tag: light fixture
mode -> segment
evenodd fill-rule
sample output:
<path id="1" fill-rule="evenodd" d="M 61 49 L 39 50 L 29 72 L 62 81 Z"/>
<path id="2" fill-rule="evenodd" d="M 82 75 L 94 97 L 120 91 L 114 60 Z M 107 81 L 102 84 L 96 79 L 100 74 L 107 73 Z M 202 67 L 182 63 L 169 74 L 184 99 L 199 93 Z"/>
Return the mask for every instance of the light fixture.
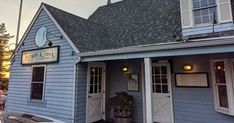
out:
<path id="1" fill-rule="evenodd" d="M 122 66 L 122 72 L 128 72 L 128 67 L 124 66 L 123 68 Z"/>
<path id="2" fill-rule="evenodd" d="M 193 66 L 191 65 L 184 65 L 183 68 L 185 71 L 191 71 L 193 68 Z"/>
<path id="3" fill-rule="evenodd" d="M 48 45 L 50 48 L 53 44 L 51 41 L 49 41 Z"/>

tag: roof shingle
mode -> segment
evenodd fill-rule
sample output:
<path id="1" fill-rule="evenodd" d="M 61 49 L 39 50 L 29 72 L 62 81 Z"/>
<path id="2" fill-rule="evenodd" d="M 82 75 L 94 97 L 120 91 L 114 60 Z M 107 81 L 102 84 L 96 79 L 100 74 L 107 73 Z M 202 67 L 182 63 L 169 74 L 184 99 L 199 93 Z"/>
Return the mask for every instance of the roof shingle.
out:
<path id="1" fill-rule="evenodd" d="M 81 52 L 91 52 L 105 50 L 116 49 L 126 47 L 136 46 L 170 42 L 175 42 L 174 34 L 180 34 L 181 32 L 180 18 L 179 1 L 177 0 L 124 0 L 116 3 L 100 7 L 90 16 L 87 20 L 63 11 L 45 4 L 46 7 L 76 46 Z"/>

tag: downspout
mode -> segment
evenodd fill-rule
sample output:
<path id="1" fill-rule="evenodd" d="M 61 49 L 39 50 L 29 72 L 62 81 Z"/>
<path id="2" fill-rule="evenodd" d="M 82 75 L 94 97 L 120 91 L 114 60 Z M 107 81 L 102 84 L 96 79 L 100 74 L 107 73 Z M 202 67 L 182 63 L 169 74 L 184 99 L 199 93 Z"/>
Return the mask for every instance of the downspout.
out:
<path id="1" fill-rule="evenodd" d="M 81 58 L 79 56 L 78 59 L 74 62 L 74 66 L 73 69 L 74 67 L 73 78 L 73 97 L 72 112 L 72 123 L 76 122 L 75 121 L 75 109 L 76 95 L 76 89 L 75 91 L 76 87 L 76 73 L 77 75 L 76 70 L 78 69 L 77 66 L 78 62 L 79 63 Z"/>

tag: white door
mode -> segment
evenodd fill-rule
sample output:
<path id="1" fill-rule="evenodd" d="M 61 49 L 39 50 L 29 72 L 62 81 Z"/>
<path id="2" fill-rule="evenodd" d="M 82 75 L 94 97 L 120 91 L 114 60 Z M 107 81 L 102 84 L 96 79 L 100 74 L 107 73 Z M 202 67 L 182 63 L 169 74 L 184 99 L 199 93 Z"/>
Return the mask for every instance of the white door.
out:
<path id="1" fill-rule="evenodd" d="M 104 119 L 105 121 L 105 64 L 103 63 L 89 63 L 88 68 L 88 79 L 87 85 L 88 83 L 87 90 L 88 88 L 87 101 L 87 122 L 89 123 L 97 121 Z"/>
<path id="2" fill-rule="evenodd" d="M 170 123 L 174 122 L 172 120 L 172 109 L 171 92 L 170 94 L 171 88 L 171 82 L 170 67 L 169 63 L 153 63 L 152 66 L 152 91 L 153 115 L 153 122 L 156 123 Z"/>

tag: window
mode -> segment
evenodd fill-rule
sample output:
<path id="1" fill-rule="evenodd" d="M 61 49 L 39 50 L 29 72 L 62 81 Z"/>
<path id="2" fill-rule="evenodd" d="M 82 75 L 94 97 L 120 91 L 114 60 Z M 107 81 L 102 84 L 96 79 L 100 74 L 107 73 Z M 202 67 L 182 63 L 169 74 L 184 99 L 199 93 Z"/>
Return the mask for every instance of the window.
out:
<path id="1" fill-rule="evenodd" d="M 227 114 L 234 115 L 234 101 L 233 88 L 234 76 L 232 77 L 234 69 L 233 67 L 230 67 L 233 65 L 234 61 L 233 61 L 229 59 L 224 59 L 220 60 L 217 60 L 213 61 L 211 68 L 212 68 L 212 74 L 213 82 L 214 94 L 215 100 L 214 98 L 215 103 L 215 107 L 216 111 Z"/>
<path id="2" fill-rule="evenodd" d="M 89 93 L 92 94 L 101 93 L 102 91 L 102 81 L 103 81 L 102 77 L 103 77 L 102 73 L 103 71 L 101 67 L 91 67 L 90 70 L 90 84 Z"/>
<path id="3" fill-rule="evenodd" d="M 152 69 L 152 85 L 153 93 L 168 93 L 168 77 L 167 79 L 168 74 L 167 70 L 167 66 L 153 66 Z"/>
<path id="4" fill-rule="evenodd" d="M 215 1 L 217 0 L 193 0 L 193 6 L 194 24 L 197 25 L 209 24 L 213 24 L 214 20 L 214 17 L 216 21 L 217 20 L 216 17 L 217 19 L 216 12 L 217 6 Z"/>
<path id="5" fill-rule="evenodd" d="M 32 67 L 32 77 L 31 88 L 30 99 L 33 100 L 43 100 L 44 83 L 45 79 L 45 66 L 36 66 Z"/>

